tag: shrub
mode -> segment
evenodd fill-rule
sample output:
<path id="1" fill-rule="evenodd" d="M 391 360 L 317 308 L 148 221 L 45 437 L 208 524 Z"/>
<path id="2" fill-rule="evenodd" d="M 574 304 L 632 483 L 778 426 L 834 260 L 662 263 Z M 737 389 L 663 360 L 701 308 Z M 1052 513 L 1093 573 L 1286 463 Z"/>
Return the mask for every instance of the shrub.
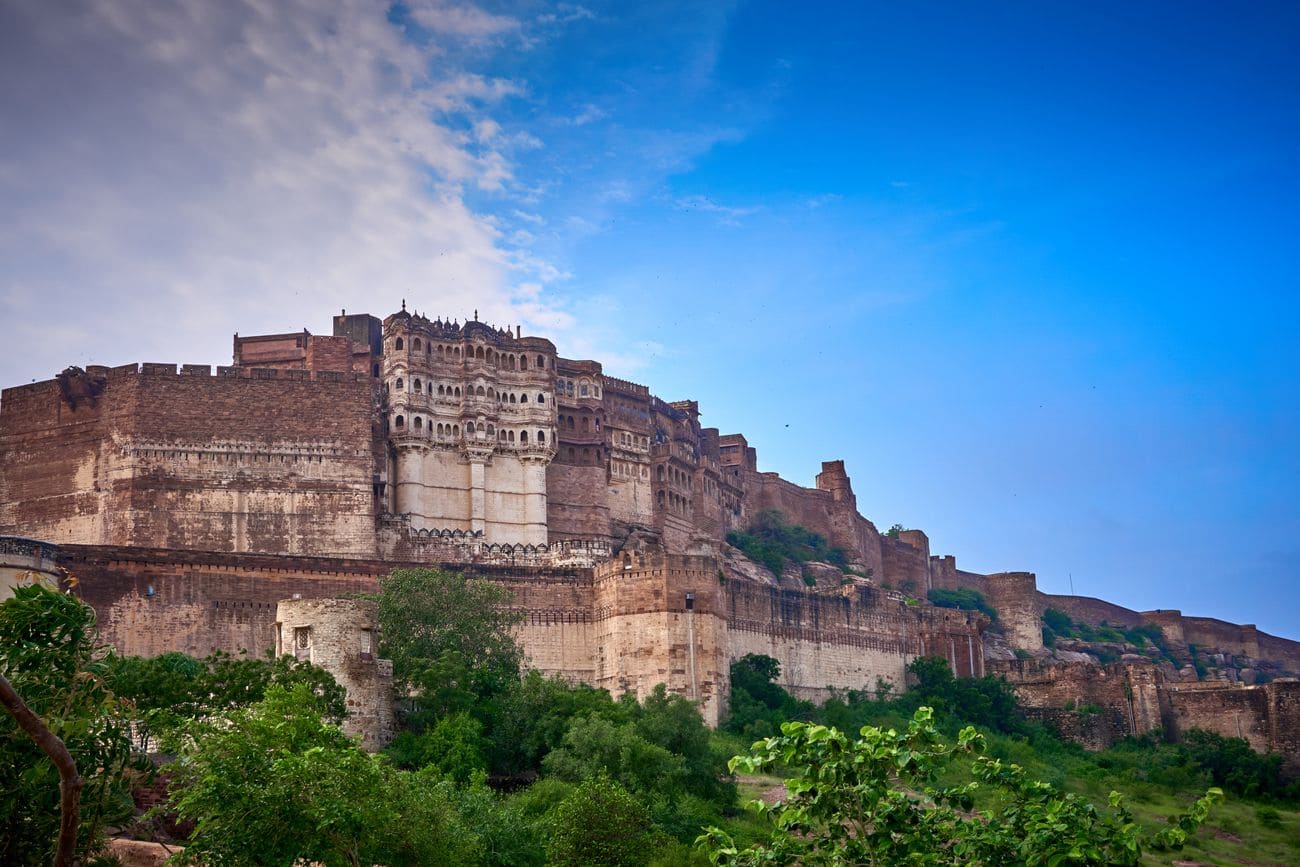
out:
<path id="1" fill-rule="evenodd" d="M 998 621 L 997 612 L 987 601 L 983 594 L 973 589 L 961 588 L 950 590 L 939 588 L 932 588 L 928 593 L 928 600 L 937 607 L 965 610 L 978 611 L 988 616 L 992 621 Z"/>
<path id="2" fill-rule="evenodd" d="M 614 867 L 634 867 L 645 864 L 655 842 L 654 828 L 648 810 L 625 789 L 602 773 L 581 783 L 554 811 L 547 848 L 548 863 L 556 865 L 610 865 Z"/>

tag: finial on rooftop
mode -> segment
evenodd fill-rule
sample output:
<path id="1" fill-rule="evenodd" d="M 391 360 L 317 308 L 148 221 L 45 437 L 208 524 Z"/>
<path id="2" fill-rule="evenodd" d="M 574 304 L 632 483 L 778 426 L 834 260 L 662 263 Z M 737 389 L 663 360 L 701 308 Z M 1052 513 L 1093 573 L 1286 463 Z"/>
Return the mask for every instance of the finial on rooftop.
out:
<path id="1" fill-rule="evenodd" d="M 401 308 L 404 313 L 406 310 L 406 303 L 404 297 L 401 302 Z"/>
<path id="2" fill-rule="evenodd" d="M 476 308 L 474 310 L 474 321 L 477 322 L 478 320 L 478 312 Z"/>

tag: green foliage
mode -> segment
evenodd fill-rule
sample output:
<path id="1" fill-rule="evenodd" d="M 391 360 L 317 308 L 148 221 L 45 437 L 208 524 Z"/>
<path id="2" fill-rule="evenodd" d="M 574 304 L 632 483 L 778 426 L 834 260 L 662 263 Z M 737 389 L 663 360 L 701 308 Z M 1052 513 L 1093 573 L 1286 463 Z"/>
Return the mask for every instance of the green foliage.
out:
<path id="1" fill-rule="evenodd" d="M 0 604 L 0 670 L 25 702 L 66 745 L 83 779 L 77 853 L 83 856 L 99 850 L 106 825 L 130 817 L 129 777 L 142 764 L 132 754 L 127 710 L 105 686 L 105 668 L 92 608 L 74 598 L 38 584 L 16 586 L 13 596 Z M 58 770 L 7 712 L 0 711 L 0 864 L 31 865 L 51 863 L 60 824 L 60 792 Z"/>
<path id="2" fill-rule="evenodd" d="M 476 857 L 480 840 L 461 824 L 452 799 L 452 788 L 433 772 L 403 773 L 364 753 L 337 728 L 321 720 L 317 698 L 308 685 L 300 683 L 287 688 L 272 683 L 259 703 L 189 723 L 184 750 L 173 768 L 175 774 L 169 805 L 180 817 L 197 823 L 180 862 L 218 867 L 225 865 L 280 865 L 305 860 L 327 865 L 458 863 Z"/>
<path id="3" fill-rule="evenodd" d="M 987 601 L 983 594 L 976 590 L 965 588 L 959 588 L 950 590 L 939 588 L 932 588 L 928 593 L 928 598 L 931 603 L 938 607 L 974 611 L 978 611 L 986 615 L 993 621 L 998 621 L 997 612 Z"/>
<path id="4" fill-rule="evenodd" d="M 486 774 L 487 764 L 486 753 L 487 747 L 481 723 L 465 710 L 438 719 L 431 728 L 419 733 L 404 731 L 399 733 L 384 752 L 398 767 L 413 769 L 428 768 L 443 777 L 465 785 L 478 774 Z"/>
<path id="5" fill-rule="evenodd" d="M 647 809 L 623 787 L 601 773 L 580 784 L 554 811 L 547 850 L 548 862 L 559 867 L 576 867 L 590 865 L 610 865 L 614 867 L 635 867 L 646 863 L 657 842 L 655 830 Z"/>
<path id="6" fill-rule="evenodd" d="M 764 510 L 757 514 L 752 525 L 745 532 L 733 531 L 727 535 L 727 542 L 740 550 L 749 558 L 763 565 L 779 578 L 789 564 L 799 565 L 812 561 L 828 562 L 842 569 L 847 568 L 847 555 L 843 549 L 829 545 L 825 538 L 798 525 L 788 523 L 778 510 Z"/>
<path id="7" fill-rule="evenodd" d="M 730 665 L 732 691 L 729 716 L 725 724 L 727 730 L 753 738 L 766 736 L 775 733 L 784 721 L 797 719 L 811 719 L 815 708 L 812 703 L 796 699 L 774 682 L 780 677 L 780 664 L 773 657 L 757 654 L 748 654 Z"/>
<path id="8" fill-rule="evenodd" d="M 510 632 L 521 616 L 508 608 L 510 592 L 489 582 L 431 568 L 396 570 L 381 580 L 377 614 L 380 627 L 380 653 L 393 661 L 395 686 L 399 694 L 411 696 L 405 709 L 405 723 L 418 731 L 433 724 L 439 717 L 471 708 L 506 692 L 518 679 L 522 655 Z"/>
<path id="9" fill-rule="evenodd" d="M 1045 625 L 1058 635 L 1063 636 L 1069 636 L 1072 623 L 1070 616 L 1056 609 L 1049 607 L 1044 612 L 1042 619 Z"/>
<path id="10" fill-rule="evenodd" d="M 627 709 L 612 700 L 607 691 L 580 684 L 571 684 L 558 677 L 548 678 L 533 669 L 495 701 L 496 710 L 489 738 L 489 757 L 492 770 L 509 776 L 541 771 L 543 758 L 560 744 L 572 720 L 577 717 L 594 715 L 616 720 L 625 720 Z"/>
<path id="11" fill-rule="evenodd" d="M 888 529 L 884 535 L 892 539 L 898 539 L 905 528 L 900 523 L 895 523 Z"/>
<path id="12" fill-rule="evenodd" d="M 712 827 L 699 839 L 715 864 L 781 864 L 802 863 L 888 865 L 904 863 L 970 865 L 1138 864 L 1144 846 L 1179 849 L 1202 822 L 1221 793 L 1213 788 L 1185 814 L 1173 818 L 1169 827 L 1145 839 L 1117 792 L 1110 795 L 1110 810 L 1099 810 L 1086 800 L 1028 778 L 1020 766 L 983 755 L 984 737 L 968 726 L 960 732 L 954 746 L 943 745 L 928 708 L 918 708 L 904 732 L 865 725 L 854 739 L 833 728 L 803 723 L 785 723 L 780 735 L 755 744 L 750 755 L 733 758 L 732 769 L 766 773 L 785 766 L 794 772 L 786 782 L 787 797 L 774 805 L 753 805 L 772 822 L 772 842 L 739 848 L 727 833 Z M 969 765 L 971 781 L 957 786 L 940 783 L 939 772 L 958 755 Z M 974 813 L 975 796 L 982 789 L 997 793 L 991 807 Z"/>
<path id="13" fill-rule="evenodd" d="M 156 739 L 176 730 L 188 720 L 252 704 L 261 700 L 270 684 L 289 687 L 300 683 L 306 685 L 315 697 L 320 713 L 332 722 L 341 722 L 346 714 L 346 693 L 327 670 L 289 656 L 274 657 L 269 653 L 263 658 L 236 656 L 220 651 L 199 660 L 177 651 L 150 658 L 109 655 L 106 659 L 105 681 L 116 695 L 131 702 L 135 709 L 134 727 L 137 747 L 142 752 L 151 751 Z"/>
<path id="14" fill-rule="evenodd" d="M 1179 746 L 1196 765 L 1208 772 L 1214 784 L 1237 794 L 1249 797 L 1259 796 L 1300 800 L 1300 781 L 1287 783 L 1282 773 L 1282 757 L 1276 753 L 1262 754 L 1255 752 L 1245 739 L 1229 737 L 1205 730 L 1191 729 L 1181 735 Z"/>

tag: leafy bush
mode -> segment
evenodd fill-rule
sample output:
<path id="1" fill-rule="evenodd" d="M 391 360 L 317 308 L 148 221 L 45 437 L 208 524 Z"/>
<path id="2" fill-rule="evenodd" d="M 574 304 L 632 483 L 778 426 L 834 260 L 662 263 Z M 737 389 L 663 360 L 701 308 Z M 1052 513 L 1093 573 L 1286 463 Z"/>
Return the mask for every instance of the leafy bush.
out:
<path id="1" fill-rule="evenodd" d="M 847 554 L 843 549 L 829 545 L 825 538 L 798 525 L 788 523 L 778 510 L 764 510 L 757 514 L 752 525 L 746 531 L 733 531 L 727 535 L 727 543 L 739 549 L 749 558 L 763 565 L 779 578 L 789 564 L 799 565 L 812 561 L 828 562 L 842 569 L 848 566 Z"/>
<path id="2" fill-rule="evenodd" d="M 982 612 L 993 621 L 997 621 L 997 612 L 987 601 L 983 594 L 976 590 L 965 588 L 952 589 L 932 588 L 928 593 L 928 598 L 931 603 L 938 607 Z"/>
<path id="3" fill-rule="evenodd" d="M 774 805 L 755 805 L 771 821 L 771 842 L 740 849 L 727 833 L 712 827 L 700 839 L 715 864 L 742 865 L 807 863 L 838 864 L 1139 864 L 1143 847 L 1180 849 L 1204 820 L 1223 792 L 1212 788 L 1183 815 L 1170 818 L 1170 826 L 1144 839 L 1119 794 L 1111 792 L 1108 811 L 1098 811 L 1089 801 L 1028 778 L 1021 767 L 982 755 L 985 739 L 970 726 L 961 730 L 953 747 L 942 744 L 929 708 L 921 707 L 903 732 L 868 726 L 854 739 L 833 728 L 800 723 L 786 723 L 780 736 L 755 744 L 750 755 L 733 758 L 732 768 L 767 773 L 785 765 L 795 771 L 786 782 L 788 796 Z M 938 772 L 959 756 L 969 759 L 971 783 L 941 785 Z M 973 814 L 974 796 L 983 787 L 999 794 L 990 809 Z"/>
<path id="4" fill-rule="evenodd" d="M 554 811 L 546 852 L 548 863 L 561 866 L 610 865 L 614 867 L 635 867 L 646 864 L 649 854 L 656 846 L 656 834 L 648 810 L 624 788 L 603 774 L 599 774 L 582 782 Z"/>

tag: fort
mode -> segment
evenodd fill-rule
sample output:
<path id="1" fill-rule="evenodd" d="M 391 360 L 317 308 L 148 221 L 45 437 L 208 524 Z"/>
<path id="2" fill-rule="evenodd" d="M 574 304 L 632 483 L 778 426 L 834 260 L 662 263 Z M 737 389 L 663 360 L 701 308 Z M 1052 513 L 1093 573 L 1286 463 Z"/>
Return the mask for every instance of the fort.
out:
<path id="1" fill-rule="evenodd" d="M 757 451 L 742 434 L 702 427 L 697 402 L 661 400 L 645 386 L 606 375 L 599 361 L 563 358 L 551 341 L 476 321 L 429 320 L 404 308 L 388 317 L 340 313 L 329 336 L 303 332 L 235 337 L 230 366 L 147 363 L 67 369 L 53 379 L 3 390 L 0 406 L 0 579 L 22 569 L 77 575 L 79 594 L 96 609 L 104 638 L 125 654 L 291 651 L 341 671 L 362 732 L 378 742 L 389 723 L 384 667 L 363 605 L 334 605 L 333 597 L 376 589 L 379 576 L 399 566 L 446 565 L 506 586 L 523 617 L 518 636 L 532 667 L 640 697 L 660 683 L 697 701 L 711 724 L 725 714 L 730 663 L 748 653 L 765 653 L 781 662 L 783 685 L 804 698 L 905 680 L 907 663 L 921 655 L 943 656 L 958 676 L 1002 675 L 1015 685 L 1028 709 L 1090 746 L 1153 729 L 1211 728 L 1300 760 L 1300 644 L 1246 627 L 1169 611 L 1136 612 L 1100 600 L 1042 594 L 1031 572 L 981 574 L 960 570 L 953 556 L 931 556 L 928 536 L 916 529 L 883 533 L 861 514 L 843 461 L 826 461 L 809 489 L 758 469 Z M 824 537 L 844 553 L 844 565 L 810 564 L 775 574 L 726 541 L 769 510 Z M 1109 640 L 1044 643 L 1043 616 L 1050 611 L 1105 630 Z M 928 592 L 978 590 L 998 616 L 928 604 Z M 1159 626 L 1163 647 L 1139 646 L 1114 635 L 1143 626 Z"/>

